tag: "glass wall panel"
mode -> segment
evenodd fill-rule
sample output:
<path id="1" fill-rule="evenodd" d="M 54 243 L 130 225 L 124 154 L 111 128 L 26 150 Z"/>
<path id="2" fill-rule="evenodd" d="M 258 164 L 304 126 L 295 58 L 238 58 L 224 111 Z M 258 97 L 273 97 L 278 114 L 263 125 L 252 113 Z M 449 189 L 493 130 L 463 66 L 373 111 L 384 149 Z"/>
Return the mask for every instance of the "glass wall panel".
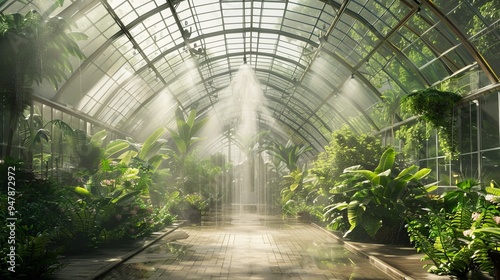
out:
<path id="1" fill-rule="evenodd" d="M 498 94 L 491 94 L 483 97 L 479 100 L 481 116 L 481 148 L 484 149 L 495 148 L 500 146 L 499 123 Z"/>
<path id="2" fill-rule="evenodd" d="M 478 157 L 477 153 L 472 153 L 474 154 L 468 154 L 462 155 L 460 156 L 461 166 L 461 179 L 473 178 L 477 179 L 479 178 L 478 163 Z"/>
<path id="3" fill-rule="evenodd" d="M 439 183 L 437 183 L 441 186 L 447 186 L 451 185 L 452 179 L 451 170 L 449 161 L 447 161 L 443 158 L 439 158 L 438 161 L 438 177 Z"/>
<path id="4" fill-rule="evenodd" d="M 492 180 L 494 180 L 500 184 L 500 150 L 491 150 L 493 151 L 481 152 L 481 172 L 483 176 L 483 182 L 488 183 Z"/>
<path id="5" fill-rule="evenodd" d="M 458 109 L 459 116 L 457 125 L 459 132 L 459 149 L 462 153 L 466 153 L 477 150 L 477 107 L 476 103 L 472 102 Z"/>

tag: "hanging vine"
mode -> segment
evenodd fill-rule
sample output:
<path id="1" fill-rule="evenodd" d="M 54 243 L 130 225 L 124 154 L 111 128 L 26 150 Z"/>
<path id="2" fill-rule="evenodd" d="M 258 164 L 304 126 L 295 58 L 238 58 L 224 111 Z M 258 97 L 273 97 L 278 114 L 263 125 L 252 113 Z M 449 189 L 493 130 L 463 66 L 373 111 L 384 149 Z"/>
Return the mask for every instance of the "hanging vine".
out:
<path id="1" fill-rule="evenodd" d="M 403 102 L 408 109 L 415 115 L 419 115 L 419 118 L 429 124 L 438 131 L 439 143 L 447 159 L 455 158 L 459 155 L 458 145 L 454 131 L 454 127 L 455 119 L 453 111 L 456 102 L 461 99 L 460 95 L 456 93 L 429 88 L 409 94 L 403 98 Z"/>

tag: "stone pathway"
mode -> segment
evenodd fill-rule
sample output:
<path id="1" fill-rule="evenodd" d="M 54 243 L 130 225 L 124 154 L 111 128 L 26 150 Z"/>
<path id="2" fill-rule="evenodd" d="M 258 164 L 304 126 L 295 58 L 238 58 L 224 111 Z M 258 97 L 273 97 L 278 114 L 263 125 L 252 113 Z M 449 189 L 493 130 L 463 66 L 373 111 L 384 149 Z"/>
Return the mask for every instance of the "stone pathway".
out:
<path id="1" fill-rule="evenodd" d="M 374 267 L 365 259 L 348 251 L 330 234 L 312 225 L 293 221 L 284 222 L 280 217 L 259 215 L 254 213 L 233 213 L 229 217 L 211 225 L 181 227 L 176 232 L 180 234 L 185 233 L 185 239 L 173 241 L 160 240 L 152 246 L 129 260 L 106 275 L 101 279 L 259 279 L 312 279 L 386 280 L 391 278 Z"/>

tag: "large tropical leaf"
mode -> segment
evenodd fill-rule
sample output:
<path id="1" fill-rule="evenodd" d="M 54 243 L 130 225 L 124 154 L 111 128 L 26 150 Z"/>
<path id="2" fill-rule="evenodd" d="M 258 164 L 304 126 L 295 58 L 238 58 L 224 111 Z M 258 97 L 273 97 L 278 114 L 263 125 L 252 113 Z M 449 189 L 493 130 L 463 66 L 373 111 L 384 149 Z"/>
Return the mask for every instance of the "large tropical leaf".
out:
<path id="1" fill-rule="evenodd" d="M 395 161 L 396 153 L 394 149 L 392 148 L 388 148 L 382 155 L 379 164 L 374 171 L 376 173 L 380 173 L 393 167 Z"/>
<path id="2" fill-rule="evenodd" d="M 412 176 L 411 180 L 419 180 L 426 177 L 432 170 L 428 168 L 422 168 Z"/>
<path id="3" fill-rule="evenodd" d="M 180 135 L 175 132 L 171 130 L 170 129 L 171 136 L 175 143 L 178 151 L 180 155 L 184 155 L 187 151 L 187 149 L 188 145 Z"/>
<path id="4" fill-rule="evenodd" d="M 403 176 L 399 176 L 391 181 L 390 182 L 384 190 L 384 197 L 391 199 L 395 201 L 396 201 L 401 198 L 401 194 L 406 190 L 406 185 L 407 187 L 408 183 L 412 176 L 411 174 L 407 174 Z"/>
<path id="5" fill-rule="evenodd" d="M 324 214 L 326 216 L 330 214 L 331 212 L 336 211 L 342 211 L 348 208 L 349 205 L 350 204 L 344 201 L 339 203 L 329 205 L 325 207 L 325 211 L 326 210 Z"/>
<path id="6" fill-rule="evenodd" d="M 462 181 L 457 184 L 457 188 L 458 188 L 464 191 L 470 191 L 470 189 L 478 184 L 475 180 L 471 179 L 467 179 Z"/>
<path id="7" fill-rule="evenodd" d="M 401 171 L 395 179 L 397 179 L 404 176 L 408 174 L 412 175 L 416 173 L 419 169 L 419 167 L 415 165 L 413 165 Z"/>
<path id="8" fill-rule="evenodd" d="M 42 140 L 46 140 L 44 141 L 48 142 L 50 141 L 50 132 L 46 129 L 45 129 L 41 128 L 43 129 L 38 129 L 32 137 L 28 138 L 25 144 L 28 148 L 32 148 L 34 144 L 38 144 L 41 143 Z"/>
<path id="9" fill-rule="evenodd" d="M 92 135 L 92 136 L 90 140 L 90 143 L 97 147 L 101 147 L 104 140 L 107 136 L 107 134 L 106 130 L 101 130 Z"/>
<path id="10" fill-rule="evenodd" d="M 363 215 L 362 226 L 365 230 L 369 236 L 374 237 L 378 231 L 383 225 L 383 221 L 376 215 L 366 215 L 369 213 L 365 213 L 367 214 Z"/>
<path id="11" fill-rule="evenodd" d="M 130 162 L 132 158 L 136 157 L 138 153 L 137 151 L 129 150 L 119 156 L 118 159 L 121 159 L 121 163 L 127 164 L 127 166 Z"/>
<path id="12" fill-rule="evenodd" d="M 351 185 L 341 184 L 336 186 L 332 188 L 331 188 L 329 192 L 332 194 L 340 194 L 350 192 L 356 190 L 356 186 L 355 185 Z"/>
<path id="13" fill-rule="evenodd" d="M 143 160 L 148 160 L 146 159 L 150 156 L 149 154 L 152 150 L 152 148 L 155 142 L 159 140 L 162 135 L 166 132 L 166 128 L 160 127 L 151 134 L 146 140 L 143 144 L 141 149 L 138 155 L 139 158 Z"/>
<path id="14" fill-rule="evenodd" d="M 364 213 L 366 209 L 366 205 L 364 205 L 361 201 L 355 200 L 350 202 L 349 201 L 348 210 L 347 208 L 348 219 L 350 226 L 349 230 L 344 234 L 344 238 L 346 236 L 351 232 L 362 222 L 362 218 Z"/>
<path id="15" fill-rule="evenodd" d="M 105 158 L 109 158 L 114 155 L 126 149 L 130 146 L 129 142 L 125 140 L 115 140 L 106 146 L 106 148 L 104 152 L 104 156 Z"/>
<path id="16" fill-rule="evenodd" d="M 76 194 L 83 198 L 87 198 L 92 197 L 92 194 L 86 189 L 82 187 L 78 186 L 71 188 L 71 190 Z"/>
<path id="17" fill-rule="evenodd" d="M 164 159 L 168 158 L 168 156 L 162 154 L 158 154 L 153 156 L 148 160 L 148 162 L 153 168 L 153 172 L 157 170 L 161 163 Z"/>

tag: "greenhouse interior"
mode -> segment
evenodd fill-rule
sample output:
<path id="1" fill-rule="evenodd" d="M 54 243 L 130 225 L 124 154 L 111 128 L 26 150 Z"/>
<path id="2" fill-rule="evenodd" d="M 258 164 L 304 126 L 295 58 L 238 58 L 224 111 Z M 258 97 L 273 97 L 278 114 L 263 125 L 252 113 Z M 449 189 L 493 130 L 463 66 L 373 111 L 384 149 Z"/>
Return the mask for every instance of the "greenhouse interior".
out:
<path id="1" fill-rule="evenodd" d="M 0 175 L 2 279 L 471 279 L 500 279 L 500 0 L 0 0 Z"/>

